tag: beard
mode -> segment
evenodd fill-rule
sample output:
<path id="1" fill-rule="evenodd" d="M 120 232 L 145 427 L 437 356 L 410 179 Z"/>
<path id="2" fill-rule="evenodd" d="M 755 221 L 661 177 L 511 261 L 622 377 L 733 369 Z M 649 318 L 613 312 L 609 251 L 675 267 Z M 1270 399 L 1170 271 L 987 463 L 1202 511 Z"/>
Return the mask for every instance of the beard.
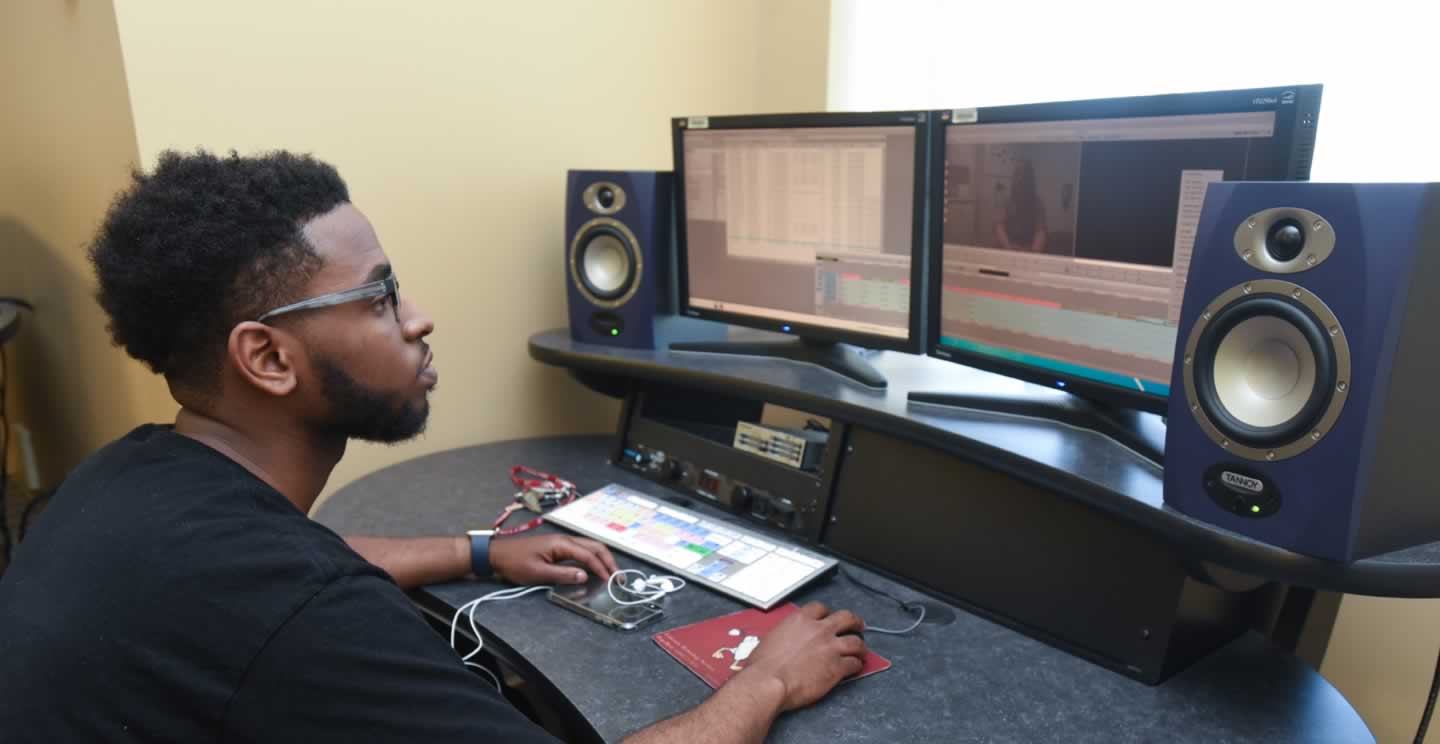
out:
<path id="1" fill-rule="evenodd" d="M 330 416 L 318 426 L 323 433 L 333 436 L 389 444 L 399 443 L 414 438 L 425 430 L 429 411 L 428 397 L 423 397 L 419 401 L 409 400 L 398 394 L 388 394 L 365 387 L 331 360 L 322 358 L 315 360 L 323 392 L 331 408 Z"/>

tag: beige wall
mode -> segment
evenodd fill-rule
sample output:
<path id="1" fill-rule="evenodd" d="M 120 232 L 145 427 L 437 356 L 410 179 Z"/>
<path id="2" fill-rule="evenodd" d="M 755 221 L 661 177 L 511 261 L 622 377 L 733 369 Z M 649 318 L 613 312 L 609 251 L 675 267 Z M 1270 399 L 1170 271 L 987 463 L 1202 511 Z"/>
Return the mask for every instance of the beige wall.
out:
<path id="1" fill-rule="evenodd" d="M 424 441 L 395 448 L 354 447 L 335 476 L 337 485 L 389 463 L 437 449 L 517 436 L 610 428 L 614 406 L 524 355 L 524 340 L 532 331 L 564 324 L 560 247 L 565 168 L 668 168 L 670 160 L 666 119 L 673 114 L 808 110 L 824 108 L 829 4 L 824 0 L 614 0 L 607 2 L 302 2 L 192 3 L 174 0 L 46 0 L 0 3 L 0 295 L 27 295 L 40 311 L 10 349 L 13 418 L 33 431 L 47 485 L 95 447 L 142 421 L 168 419 L 174 410 L 161 382 L 108 344 L 82 248 L 132 163 L 151 164 L 166 147 L 254 150 L 281 147 L 310 151 L 339 165 L 405 279 L 406 292 L 422 299 L 439 321 L 434 342 L 443 377 L 431 432 Z M 1410 740 L 1440 642 L 1440 601 L 1345 599 L 1322 671 L 1357 707 L 1383 743 Z"/>
<path id="2" fill-rule="evenodd" d="M 608 2 L 325 2 L 277 0 L 216 4 L 169 0 L 117 0 L 116 7 L 141 161 L 149 167 L 162 149 L 202 147 L 247 152 L 275 148 L 309 151 L 339 166 L 357 205 L 373 220 L 409 296 L 421 301 L 438 321 L 433 341 L 441 376 L 429 431 L 422 441 L 397 447 L 354 445 L 331 481 L 331 488 L 390 463 L 432 451 L 486 441 L 559 432 L 610 430 L 617 406 L 528 358 L 524 345 L 530 333 L 566 324 L 561 254 L 565 171 L 569 168 L 670 168 L 669 116 L 824 108 L 828 3 L 823 0 L 619 0 Z"/>
<path id="3" fill-rule="evenodd" d="M 761 0 L 761 12 L 756 14 L 758 62 L 755 72 L 757 98 L 754 113 L 826 111 L 829 49 L 830 0 Z"/>
<path id="4" fill-rule="evenodd" d="M 32 431 L 43 486 L 54 485 L 82 456 L 146 418 L 167 418 L 173 408 L 163 385 L 109 344 L 102 313 L 92 299 L 93 283 L 83 249 L 113 193 L 123 185 L 138 155 L 113 11 L 109 2 L 0 2 L 0 201 L 0 293 L 27 297 L 38 310 L 9 348 L 13 422 Z M 12 464 L 18 464 L 18 448 L 12 447 Z"/>
<path id="5" fill-rule="evenodd" d="M 1369 725 L 1381 744 L 1408 744 L 1413 741 L 1440 650 L 1440 600 L 1386 599 L 1348 595 L 1342 600 L 1340 611 L 1321 671 L 1349 700 Z M 1429 744 L 1440 744 L 1440 711 L 1436 713 L 1425 741 Z"/>

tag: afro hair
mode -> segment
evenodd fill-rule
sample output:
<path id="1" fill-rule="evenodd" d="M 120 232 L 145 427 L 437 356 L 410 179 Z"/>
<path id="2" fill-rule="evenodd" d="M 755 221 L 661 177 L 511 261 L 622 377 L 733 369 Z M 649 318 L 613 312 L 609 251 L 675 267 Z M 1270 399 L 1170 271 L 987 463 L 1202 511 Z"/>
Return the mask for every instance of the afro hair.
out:
<path id="1" fill-rule="evenodd" d="M 163 152 L 153 173 L 134 172 L 132 185 L 114 200 L 89 252 L 98 280 L 97 300 L 108 315 L 112 341 L 171 382 L 199 390 L 217 389 L 228 334 L 235 324 L 293 300 L 322 263 L 301 232 L 305 223 L 349 201 L 347 186 L 333 167 L 308 155 L 278 151 L 252 157 L 220 157 L 201 150 L 194 153 Z"/>

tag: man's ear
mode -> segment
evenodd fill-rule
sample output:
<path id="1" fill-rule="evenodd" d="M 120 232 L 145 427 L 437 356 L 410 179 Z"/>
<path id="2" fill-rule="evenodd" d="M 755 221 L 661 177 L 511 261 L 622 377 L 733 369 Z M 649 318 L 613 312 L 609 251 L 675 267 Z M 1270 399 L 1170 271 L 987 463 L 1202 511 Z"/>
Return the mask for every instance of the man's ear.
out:
<path id="1" fill-rule="evenodd" d="M 298 341 L 294 336 L 278 329 L 253 321 L 244 321 L 232 328 L 227 345 L 227 356 L 241 379 L 258 389 L 275 396 L 286 396 L 295 389 L 298 383 L 296 372 L 296 349 Z"/>

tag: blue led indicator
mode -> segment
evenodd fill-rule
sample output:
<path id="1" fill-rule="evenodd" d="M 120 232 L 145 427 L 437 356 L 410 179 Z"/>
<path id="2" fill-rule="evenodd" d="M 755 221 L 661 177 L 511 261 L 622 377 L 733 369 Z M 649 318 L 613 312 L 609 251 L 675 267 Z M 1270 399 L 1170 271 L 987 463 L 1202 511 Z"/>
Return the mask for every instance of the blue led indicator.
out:
<path id="1" fill-rule="evenodd" d="M 782 327 L 782 331 L 786 332 L 790 332 L 791 330 L 791 326 L 789 325 L 783 325 Z"/>
<path id="2" fill-rule="evenodd" d="M 1066 382 L 1064 381 L 1056 381 L 1056 386 L 1060 388 L 1065 388 L 1066 386 Z"/>

